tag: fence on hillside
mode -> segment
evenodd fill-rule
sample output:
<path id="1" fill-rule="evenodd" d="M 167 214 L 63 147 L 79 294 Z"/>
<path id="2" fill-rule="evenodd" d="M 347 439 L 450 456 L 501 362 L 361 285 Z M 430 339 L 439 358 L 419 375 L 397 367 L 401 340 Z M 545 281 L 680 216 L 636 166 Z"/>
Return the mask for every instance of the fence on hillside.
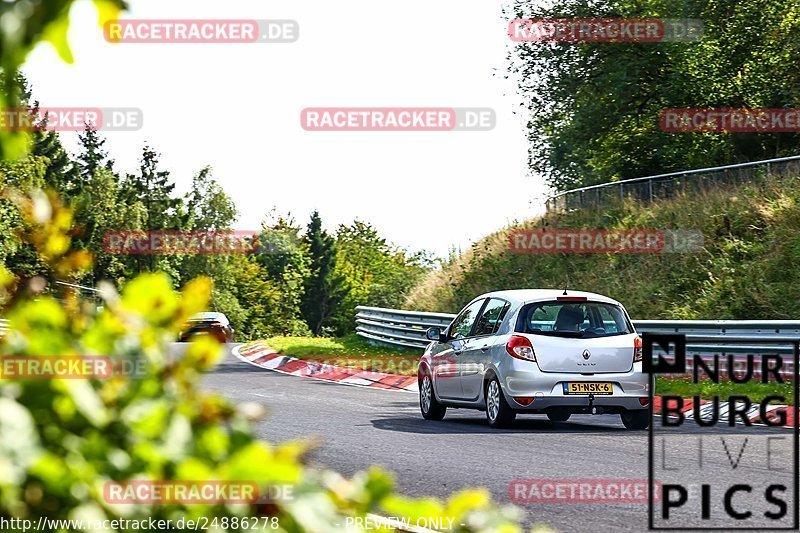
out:
<path id="1" fill-rule="evenodd" d="M 598 207 L 616 200 L 631 198 L 639 201 L 650 202 L 675 196 L 680 193 L 693 193 L 702 192 L 721 185 L 733 185 L 755 182 L 765 178 L 777 178 L 787 176 L 800 176 L 800 155 L 752 162 L 669 173 L 630 179 L 573 189 L 550 196 L 546 201 L 547 211 L 566 211 L 588 207 Z"/>

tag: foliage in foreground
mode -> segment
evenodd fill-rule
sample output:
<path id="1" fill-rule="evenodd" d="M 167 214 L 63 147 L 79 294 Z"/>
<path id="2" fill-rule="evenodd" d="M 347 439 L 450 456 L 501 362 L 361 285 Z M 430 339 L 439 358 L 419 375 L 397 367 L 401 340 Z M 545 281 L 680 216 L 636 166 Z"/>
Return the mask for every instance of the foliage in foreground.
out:
<path id="1" fill-rule="evenodd" d="M 308 468 L 302 461 L 308 445 L 299 441 L 276 446 L 255 440 L 247 422 L 259 409 L 252 405 L 235 406 L 197 387 L 202 372 L 214 367 L 222 348 L 209 338 L 190 344 L 184 357 L 169 357 L 168 346 L 186 317 L 206 307 L 210 296 L 210 280 L 201 277 L 187 284 L 177 294 L 164 274 L 145 274 L 130 282 L 120 296 L 106 286 L 102 311 L 84 305 L 73 293 L 63 303 L 41 293 L 42 278 L 18 279 L 5 270 L 0 275 L 1 295 L 11 330 L 0 345 L 3 356 L 82 356 L 110 354 L 115 362 L 130 361 L 144 366 L 143 373 L 121 373 L 108 379 L 0 379 L 0 517 L 89 519 L 149 517 L 170 518 L 269 516 L 278 518 L 278 531 L 331 531 L 344 529 L 344 517 L 374 512 L 409 517 L 455 517 L 456 531 L 520 531 L 513 521 L 520 517 L 512 507 L 499 508 L 483 489 L 460 492 L 444 502 L 433 499 L 410 500 L 394 493 L 392 478 L 376 467 L 347 479 L 333 472 Z M 250 504 L 158 505 L 139 503 L 126 505 L 110 504 L 104 498 L 103 484 L 111 480 L 122 482 L 132 480 L 255 481 L 263 491 L 271 486 L 292 486 L 292 497 L 259 506 Z M 88 263 L 84 253 L 70 251 L 70 210 L 42 195 L 19 198 L 28 223 L 25 241 L 34 243 L 43 261 L 65 276 Z"/>

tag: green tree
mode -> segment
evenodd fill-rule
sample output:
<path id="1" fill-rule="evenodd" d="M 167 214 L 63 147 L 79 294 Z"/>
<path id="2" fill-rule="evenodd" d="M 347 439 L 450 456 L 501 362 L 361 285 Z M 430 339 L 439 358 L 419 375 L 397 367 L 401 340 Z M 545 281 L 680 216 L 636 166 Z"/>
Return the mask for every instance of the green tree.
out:
<path id="1" fill-rule="evenodd" d="M 140 163 L 139 174 L 128 174 L 122 184 L 122 197 L 130 204 L 141 203 L 144 207 L 145 216 L 141 229 L 148 231 L 168 229 L 179 229 L 180 223 L 185 218 L 181 199 L 172 197 L 175 185 L 170 179 L 169 171 L 159 169 L 159 154 L 149 146 L 144 146 Z M 162 256 L 149 255 L 145 256 L 136 256 L 136 272 L 146 268 L 152 271 L 161 270 L 168 273 L 172 279 L 179 279 L 180 258 L 173 256 Z"/>
<path id="2" fill-rule="evenodd" d="M 81 190 L 72 198 L 77 228 L 75 240 L 76 247 L 91 251 L 95 257 L 94 267 L 82 280 L 84 284 L 95 287 L 100 280 L 113 281 L 118 287 L 137 273 L 136 259 L 130 256 L 107 253 L 105 249 L 106 237 L 110 232 L 140 230 L 144 227 L 146 214 L 144 206 L 141 202 L 129 203 L 122 193 L 118 176 L 105 166 L 99 166 L 88 176 Z"/>
<path id="3" fill-rule="evenodd" d="M 765 108 L 799 107 L 800 99 L 800 8 L 794 0 L 717 0 L 709 2 L 674 0 L 654 0 L 643 3 L 636 0 L 568 0 L 552 3 L 516 0 L 507 13 L 509 18 L 699 18 L 705 26 L 704 37 L 698 42 L 627 43 L 623 42 L 545 43 L 522 43 L 515 46 L 509 58 L 509 73 L 518 80 L 524 113 L 528 121 L 531 170 L 544 175 L 551 185 L 559 190 L 676 170 L 753 160 L 796 153 L 800 145 L 800 133 L 673 133 L 660 130 L 659 117 L 664 108 L 708 107 Z"/>
<path id="4" fill-rule="evenodd" d="M 270 330 L 283 335 L 305 335 L 311 333 L 302 313 L 301 308 L 305 293 L 305 282 L 310 274 L 308 248 L 300 234 L 302 230 L 290 215 L 282 216 L 273 211 L 262 225 L 256 261 L 264 273 L 264 279 L 268 280 L 277 289 L 280 296 L 272 302 L 270 313 L 274 322 Z"/>
<path id="5" fill-rule="evenodd" d="M 319 335 L 326 331 L 346 295 L 346 291 L 343 280 L 336 271 L 336 241 L 322 227 L 322 221 L 316 209 L 312 214 L 303 239 L 308 248 L 309 266 L 309 274 L 305 281 L 303 298 L 301 307 L 304 319 L 313 333 Z"/>
<path id="6" fill-rule="evenodd" d="M 46 273 L 47 269 L 45 264 L 41 262 L 34 249 L 19 239 L 18 232 L 25 222 L 17 206 L 8 198 L 0 198 L 0 264 L 1 264 L 25 277 L 31 277 L 37 274 Z M 44 187 L 44 177 L 48 161 L 40 157 L 30 156 L 14 161 L 0 161 L 0 190 L 6 191 L 13 190 L 31 190 Z"/>
<path id="7" fill-rule="evenodd" d="M 46 158 L 47 164 L 45 175 L 45 183 L 47 187 L 62 193 L 71 193 L 80 188 L 80 172 L 78 167 L 71 159 L 68 153 L 61 143 L 58 132 L 45 129 L 35 129 L 32 134 L 33 144 L 31 151 L 32 155 Z"/>
<path id="8" fill-rule="evenodd" d="M 204 167 L 193 179 L 191 188 L 179 205 L 181 207 L 179 228 L 183 230 L 205 231 L 230 230 L 238 215 L 235 204 L 232 200 L 212 177 L 210 167 Z M 201 275 L 207 275 L 215 281 L 215 290 L 222 290 L 230 276 L 228 272 L 232 258 L 228 255 L 197 254 L 181 256 L 180 261 L 180 281 L 184 282 Z"/>
<path id="9" fill-rule="evenodd" d="M 275 335 L 298 334 L 305 333 L 305 328 L 297 328 L 293 323 L 301 322 L 296 315 L 296 310 L 287 316 L 282 304 L 284 296 L 277 283 L 269 278 L 265 269 L 260 266 L 256 257 L 249 255 L 240 255 L 232 258 L 230 272 L 231 288 L 218 294 L 216 287 L 211 302 L 224 311 L 236 329 L 236 337 L 238 341 L 262 339 Z"/>
<path id="10" fill-rule="evenodd" d="M 178 257 L 180 263 L 178 268 L 181 284 L 199 276 L 208 276 L 214 281 L 211 305 L 213 310 L 225 313 L 239 332 L 239 339 L 250 338 L 252 334 L 250 330 L 252 314 L 257 311 L 251 307 L 252 301 L 243 302 L 237 296 L 241 281 L 236 277 L 246 271 L 236 267 L 241 263 L 248 260 L 231 254 L 195 254 Z M 230 230 L 238 215 L 235 204 L 213 177 L 211 168 L 207 166 L 194 176 L 191 188 L 182 201 L 181 229 L 199 231 L 221 231 Z"/>
<path id="11" fill-rule="evenodd" d="M 172 228 L 176 223 L 177 209 L 181 201 L 170 196 L 176 185 L 170 181 L 170 172 L 159 168 L 159 154 L 149 146 L 144 146 L 138 174 L 128 174 L 123 186 L 125 194 L 130 202 L 140 201 L 144 204 L 146 213 L 145 225 L 148 230 L 165 229 Z"/>
<path id="12" fill-rule="evenodd" d="M 84 131 L 79 134 L 79 142 L 81 147 L 81 151 L 77 157 L 78 165 L 81 175 L 83 181 L 88 181 L 99 168 L 105 168 L 112 171 L 114 162 L 108 158 L 108 153 L 104 146 L 106 141 L 97 131 L 92 125 L 86 123 Z"/>
<path id="13" fill-rule="evenodd" d="M 337 251 L 336 272 L 344 280 L 347 295 L 334 318 L 338 334 L 344 334 L 352 331 L 355 326 L 355 307 L 359 305 L 394 308 L 402 307 L 409 292 L 432 266 L 430 258 L 425 253 L 409 254 L 404 250 L 391 245 L 370 224 L 357 220 L 349 225 L 340 225 L 336 233 L 336 245 Z"/>
<path id="14" fill-rule="evenodd" d="M 234 201 L 228 196 L 219 184 L 212 176 L 212 168 L 207 166 L 194 176 L 191 188 L 184 201 L 186 208 L 186 220 L 182 226 L 190 229 L 205 230 L 230 229 L 237 218 L 238 214 Z"/>

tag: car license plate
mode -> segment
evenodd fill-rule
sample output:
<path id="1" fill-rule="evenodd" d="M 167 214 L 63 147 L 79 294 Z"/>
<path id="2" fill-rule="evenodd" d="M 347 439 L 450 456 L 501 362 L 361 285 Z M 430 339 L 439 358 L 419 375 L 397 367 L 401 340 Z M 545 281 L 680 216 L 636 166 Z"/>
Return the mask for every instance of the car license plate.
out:
<path id="1" fill-rule="evenodd" d="M 563 385 L 565 395 L 582 394 L 611 395 L 613 394 L 613 390 L 612 383 L 606 382 L 565 382 Z"/>

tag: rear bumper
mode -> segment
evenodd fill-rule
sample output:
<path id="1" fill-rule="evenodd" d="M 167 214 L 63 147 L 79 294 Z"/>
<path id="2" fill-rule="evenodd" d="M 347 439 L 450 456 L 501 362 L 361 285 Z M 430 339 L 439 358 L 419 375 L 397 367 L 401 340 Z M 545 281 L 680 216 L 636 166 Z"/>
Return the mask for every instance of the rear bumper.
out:
<path id="1" fill-rule="evenodd" d="M 508 402 L 515 410 L 536 412 L 556 408 L 564 408 L 572 412 L 593 412 L 594 407 L 603 412 L 619 412 L 623 410 L 637 410 L 649 408 L 649 404 L 642 405 L 641 399 L 649 397 L 649 375 L 642 373 L 642 363 L 634 363 L 632 371 L 623 373 L 600 373 L 589 375 L 574 373 L 542 373 L 534 363 L 507 358 L 499 370 L 502 377 L 502 388 Z M 564 382 L 611 382 L 613 391 L 611 395 L 590 394 L 572 395 L 564 395 L 563 386 Z M 525 406 L 515 401 L 514 397 L 533 398 L 532 404 Z"/>
<path id="2" fill-rule="evenodd" d="M 566 398 L 550 397 L 537 397 L 530 405 L 521 405 L 511 398 L 507 398 L 509 405 L 516 411 L 535 413 L 543 413 L 549 411 L 556 410 L 582 414 L 611 414 L 626 411 L 649 409 L 649 404 L 642 405 L 638 398 L 616 398 L 595 396 L 591 402 L 588 396 Z"/>
<path id="3" fill-rule="evenodd" d="M 189 342 L 193 336 L 197 336 L 206 335 L 214 338 L 221 343 L 226 343 L 233 342 L 233 336 L 231 332 L 221 328 L 209 328 L 205 329 L 195 329 L 183 332 L 179 335 L 178 342 Z"/>

